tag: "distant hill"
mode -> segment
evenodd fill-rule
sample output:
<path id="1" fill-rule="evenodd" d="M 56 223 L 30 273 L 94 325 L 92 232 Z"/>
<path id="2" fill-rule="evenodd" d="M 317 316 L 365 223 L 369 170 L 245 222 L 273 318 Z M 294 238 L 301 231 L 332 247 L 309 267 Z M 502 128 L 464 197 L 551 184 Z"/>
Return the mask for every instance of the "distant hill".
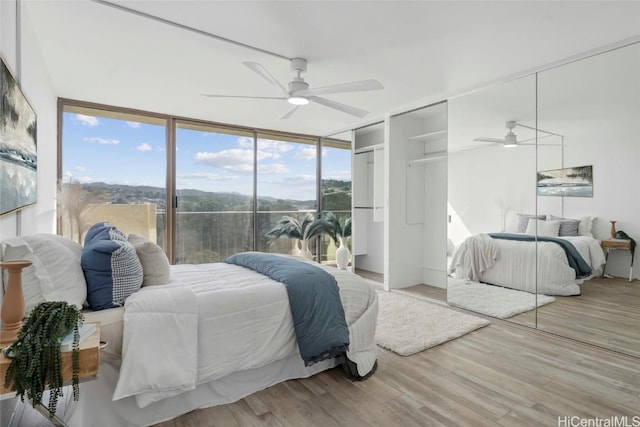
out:
<path id="1" fill-rule="evenodd" d="M 91 194 L 94 200 L 119 204 L 140 203 L 155 203 L 162 210 L 166 209 L 166 192 L 165 188 L 149 186 L 135 186 L 119 184 L 110 184 L 102 182 L 84 183 L 83 188 Z M 235 192 L 210 192 L 193 189 L 180 189 L 178 193 L 178 205 L 180 210 L 186 212 L 211 211 L 243 211 L 250 210 L 253 202 L 253 197 Z M 323 180 L 322 185 L 325 196 L 325 209 L 332 209 L 339 210 L 350 209 L 351 191 L 351 181 Z M 258 196 L 258 210 L 270 211 L 279 210 L 314 210 L 316 206 L 316 200 L 303 200 L 279 199 L 271 197 L 262 197 Z"/>

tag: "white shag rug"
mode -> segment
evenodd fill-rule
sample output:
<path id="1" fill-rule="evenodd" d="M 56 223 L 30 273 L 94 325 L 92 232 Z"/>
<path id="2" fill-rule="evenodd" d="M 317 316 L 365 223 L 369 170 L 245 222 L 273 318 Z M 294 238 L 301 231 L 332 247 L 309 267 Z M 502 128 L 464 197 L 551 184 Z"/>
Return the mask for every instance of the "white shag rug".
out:
<path id="1" fill-rule="evenodd" d="M 489 324 L 488 320 L 456 311 L 445 306 L 429 302 L 421 299 L 393 292 L 379 291 L 379 312 L 376 331 L 376 343 L 381 346 L 403 356 L 407 356 L 459 337 Z"/>
<path id="2" fill-rule="evenodd" d="M 447 283 L 447 302 L 452 305 L 489 316 L 504 319 L 511 317 L 517 314 L 532 310 L 536 307 L 536 295 L 531 293 L 475 282 L 466 281 L 461 279 L 454 279 L 449 277 Z M 542 306 L 555 301 L 555 298 L 538 293 L 537 298 L 537 307 Z"/>

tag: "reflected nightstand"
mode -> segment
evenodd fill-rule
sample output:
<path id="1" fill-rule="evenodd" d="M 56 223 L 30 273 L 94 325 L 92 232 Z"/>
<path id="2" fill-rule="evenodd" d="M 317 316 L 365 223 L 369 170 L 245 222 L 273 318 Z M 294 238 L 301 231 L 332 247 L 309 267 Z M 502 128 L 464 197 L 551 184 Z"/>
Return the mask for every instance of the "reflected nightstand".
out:
<path id="1" fill-rule="evenodd" d="M 601 241 L 601 246 L 605 251 L 606 260 L 607 262 L 610 250 L 629 250 L 631 257 L 630 267 L 629 282 L 633 281 L 633 273 L 634 253 L 631 249 L 631 241 L 623 239 L 609 239 Z M 606 269 L 606 263 L 603 272 L 603 276 Z"/>

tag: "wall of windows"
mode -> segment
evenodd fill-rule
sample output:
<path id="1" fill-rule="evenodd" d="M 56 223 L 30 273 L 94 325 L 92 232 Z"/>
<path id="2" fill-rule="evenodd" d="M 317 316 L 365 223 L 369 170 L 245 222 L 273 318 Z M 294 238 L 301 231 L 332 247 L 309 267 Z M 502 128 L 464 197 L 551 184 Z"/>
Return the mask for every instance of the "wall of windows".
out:
<path id="1" fill-rule="evenodd" d="M 174 263 L 198 263 L 219 261 L 234 253 L 252 250 L 283 253 L 297 253 L 296 242 L 286 238 L 270 239 L 265 235 L 285 215 L 301 220 L 307 213 L 317 217 L 320 203 L 343 216 L 351 215 L 351 152 L 349 142 L 325 138 L 320 148 L 320 138 L 306 135 L 295 135 L 192 120 L 69 100 L 59 100 L 60 131 L 59 170 L 60 183 L 59 233 L 81 240 L 86 229 L 95 222 L 108 221 L 127 232 L 140 234 L 161 245 Z M 331 262 L 335 248 L 326 238 L 311 243 L 316 259 Z"/>

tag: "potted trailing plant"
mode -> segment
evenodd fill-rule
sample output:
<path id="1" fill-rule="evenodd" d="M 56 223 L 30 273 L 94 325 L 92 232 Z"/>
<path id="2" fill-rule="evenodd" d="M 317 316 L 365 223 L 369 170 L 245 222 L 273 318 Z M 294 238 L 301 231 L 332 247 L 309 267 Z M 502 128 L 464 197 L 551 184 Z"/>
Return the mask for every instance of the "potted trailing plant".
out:
<path id="1" fill-rule="evenodd" d="M 83 316 L 79 309 L 62 301 L 52 301 L 38 304 L 31 312 L 19 333 L 16 341 L 3 351 L 3 355 L 11 360 L 4 379 L 5 387 L 14 390 L 23 402 L 25 393 L 33 405 L 40 403 L 46 386 L 50 391 L 49 401 L 47 407 L 52 417 L 55 414 L 59 397 L 63 395 L 62 391 L 63 383 L 61 372 L 61 340 L 73 330 L 74 336 L 72 351 L 72 375 L 73 397 L 77 401 L 79 397 L 78 381 L 79 377 L 79 325 L 83 320 Z"/>
<path id="2" fill-rule="evenodd" d="M 337 247 L 336 252 L 336 263 L 340 269 L 346 269 L 350 258 L 350 252 L 346 244 L 346 238 L 351 237 L 351 217 L 346 218 L 342 224 L 335 214 L 329 211 L 324 213 L 311 224 L 309 228 L 309 235 L 327 234 L 333 239 Z"/>
<path id="3" fill-rule="evenodd" d="M 309 239 L 314 236 L 309 234 L 309 227 L 314 221 L 313 214 L 309 213 L 300 221 L 293 217 L 285 215 L 278 222 L 270 231 L 266 233 L 266 236 L 273 240 L 282 237 L 287 237 L 292 239 L 296 239 L 300 241 L 300 246 L 297 255 L 311 260 L 313 256 L 308 247 Z"/>

